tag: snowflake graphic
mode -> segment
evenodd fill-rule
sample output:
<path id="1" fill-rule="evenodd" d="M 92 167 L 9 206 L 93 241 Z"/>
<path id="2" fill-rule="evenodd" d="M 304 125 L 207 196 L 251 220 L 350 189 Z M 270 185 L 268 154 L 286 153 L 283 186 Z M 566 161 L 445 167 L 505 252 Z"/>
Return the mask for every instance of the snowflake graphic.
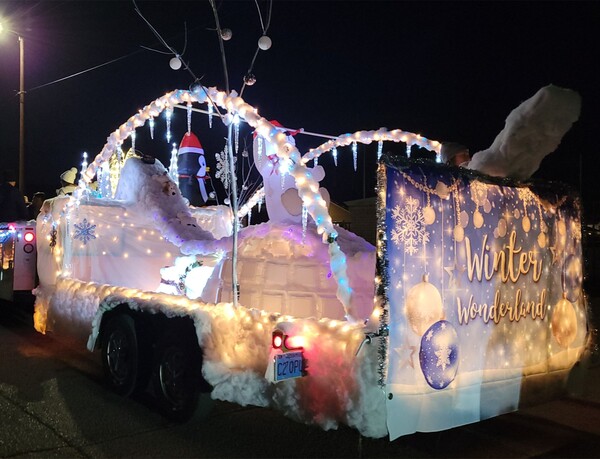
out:
<path id="1" fill-rule="evenodd" d="M 413 256 L 418 250 L 418 246 L 429 241 L 429 234 L 425 229 L 426 226 L 424 220 L 423 212 L 419 205 L 419 201 L 412 197 L 407 197 L 405 208 L 401 208 L 400 205 L 396 205 L 392 211 L 392 215 L 395 225 L 391 233 L 391 240 L 398 245 L 403 242 L 405 248 L 405 252 Z"/>
<path id="2" fill-rule="evenodd" d="M 443 372 L 447 368 L 445 367 L 450 365 L 450 355 L 452 351 L 452 349 L 447 346 L 443 347 L 440 347 L 435 353 L 438 359 L 436 363 L 436 367 L 440 367 L 441 365 Z"/>
<path id="3" fill-rule="evenodd" d="M 85 246 L 89 240 L 96 239 L 96 235 L 94 233 L 96 225 L 92 225 L 88 222 L 86 218 L 79 224 L 75 224 L 75 230 L 74 239 L 81 240 Z"/>
<path id="4" fill-rule="evenodd" d="M 216 170 L 215 177 L 220 179 L 226 189 L 229 189 L 230 178 L 229 163 L 227 154 L 225 150 L 221 152 L 215 154 L 216 162 Z M 235 156 L 233 159 L 234 167 L 237 160 Z"/>

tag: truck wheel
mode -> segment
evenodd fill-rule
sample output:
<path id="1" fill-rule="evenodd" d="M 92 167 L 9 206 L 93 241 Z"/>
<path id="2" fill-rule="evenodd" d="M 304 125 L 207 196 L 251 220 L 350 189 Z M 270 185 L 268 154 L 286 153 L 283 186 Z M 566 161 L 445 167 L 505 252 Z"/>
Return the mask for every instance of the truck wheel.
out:
<path id="1" fill-rule="evenodd" d="M 137 386 L 138 374 L 138 343 L 133 319 L 129 315 L 120 314 L 111 318 L 103 328 L 102 333 L 102 361 L 105 378 L 108 385 L 114 392 L 122 396 L 127 396 L 131 395 Z"/>
<path id="2" fill-rule="evenodd" d="M 203 379 L 201 373 L 201 353 L 196 343 L 182 338 L 176 334 L 167 332 L 159 341 L 156 348 L 153 368 L 152 383 L 159 410 L 166 417 L 177 422 L 184 422 L 190 419 L 196 411 Z"/>

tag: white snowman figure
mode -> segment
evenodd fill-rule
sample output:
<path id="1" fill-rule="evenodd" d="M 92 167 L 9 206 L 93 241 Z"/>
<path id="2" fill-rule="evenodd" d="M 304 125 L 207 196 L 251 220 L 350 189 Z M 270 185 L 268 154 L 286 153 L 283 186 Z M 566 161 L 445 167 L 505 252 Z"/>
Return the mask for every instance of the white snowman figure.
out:
<path id="1" fill-rule="evenodd" d="M 298 193 L 294 178 L 288 171 L 288 167 L 282 167 L 282 162 L 277 155 L 275 145 L 270 143 L 265 138 L 261 139 L 255 132 L 253 143 L 253 156 L 255 166 L 263 178 L 266 208 L 270 221 L 276 223 L 301 223 L 302 215 L 302 200 Z M 319 182 L 325 177 L 325 172 L 322 166 L 316 166 L 315 168 L 309 169 L 313 179 Z M 282 126 L 276 119 L 269 122 L 286 133 L 286 140 L 288 144 L 295 146 L 294 134 L 283 130 Z M 329 208 L 330 197 L 328 191 L 324 188 L 319 188 L 321 195 Z"/>

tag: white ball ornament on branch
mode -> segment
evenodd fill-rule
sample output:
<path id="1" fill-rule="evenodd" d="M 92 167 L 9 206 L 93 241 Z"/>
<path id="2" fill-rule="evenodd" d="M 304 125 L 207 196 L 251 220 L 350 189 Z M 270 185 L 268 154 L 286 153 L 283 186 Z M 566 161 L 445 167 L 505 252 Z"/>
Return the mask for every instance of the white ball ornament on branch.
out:
<path id="1" fill-rule="evenodd" d="M 255 84 L 256 83 L 256 79 L 255 75 L 251 73 L 247 73 L 244 77 L 243 79 L 244 83 L 248 86 L 251 86 Z"/>
<path id="2" fill-rule="evenodd" d="M 232 30 L 228 28 L 225 28 L 221 30 L 221 38 L 225 41 L 229 41 L 232 37 Z"/>
<path id="3" fill-rule="evenodd" d="M 265 51 L 271 48 L 272 44 L 272 40 L 266 35 L 264 35 L 259 38 L 258 42 L 258 46 L 261 50 Z"/>
<path id="4" fill-rule="evenodd" d="M 170 68 L 174 70 L 178 70 L 181 68 L 182 64 L 182 63 L 178 56 L 177 56 L 170 59 L 169 64 Z"/>

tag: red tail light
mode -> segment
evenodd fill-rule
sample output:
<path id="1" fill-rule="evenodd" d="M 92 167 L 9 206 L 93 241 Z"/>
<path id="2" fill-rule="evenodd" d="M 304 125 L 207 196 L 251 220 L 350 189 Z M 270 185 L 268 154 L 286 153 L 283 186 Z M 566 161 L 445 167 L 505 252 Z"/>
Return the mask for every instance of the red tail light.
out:
<path id="1" fill-rule="evenodd" d="M 273 348 L 277 349 L 281 349 L 284 341 L 282 333 L 278 331 L 274 331 L 272 337 L 272 344 Z"/>
<path id="2" fill-rule="evenodd" d="M 25 242 L 32 243 L 35 238 L 35 234 L 32 232 L 27 232 L 24 234 L 24 238 Z"/>
<path id="3" fill-rule="evenodd" d="M 284 352 L 295 350 L 299 350 L 303 348 L 304 344 L 304 338 L 301 336 L 290 336 L 286 334 L 281 330 L 275 330 L 272 335 L 272 347 L 275 349 L 280 349 Z"/>
<path id="4" fill-rule="evenodd" d="M 295 350 L 302 349 L 304 346 L 304 338 L 301 336 L 286 336 L 285 339 L 285 347 L 289 350 Z"/>

